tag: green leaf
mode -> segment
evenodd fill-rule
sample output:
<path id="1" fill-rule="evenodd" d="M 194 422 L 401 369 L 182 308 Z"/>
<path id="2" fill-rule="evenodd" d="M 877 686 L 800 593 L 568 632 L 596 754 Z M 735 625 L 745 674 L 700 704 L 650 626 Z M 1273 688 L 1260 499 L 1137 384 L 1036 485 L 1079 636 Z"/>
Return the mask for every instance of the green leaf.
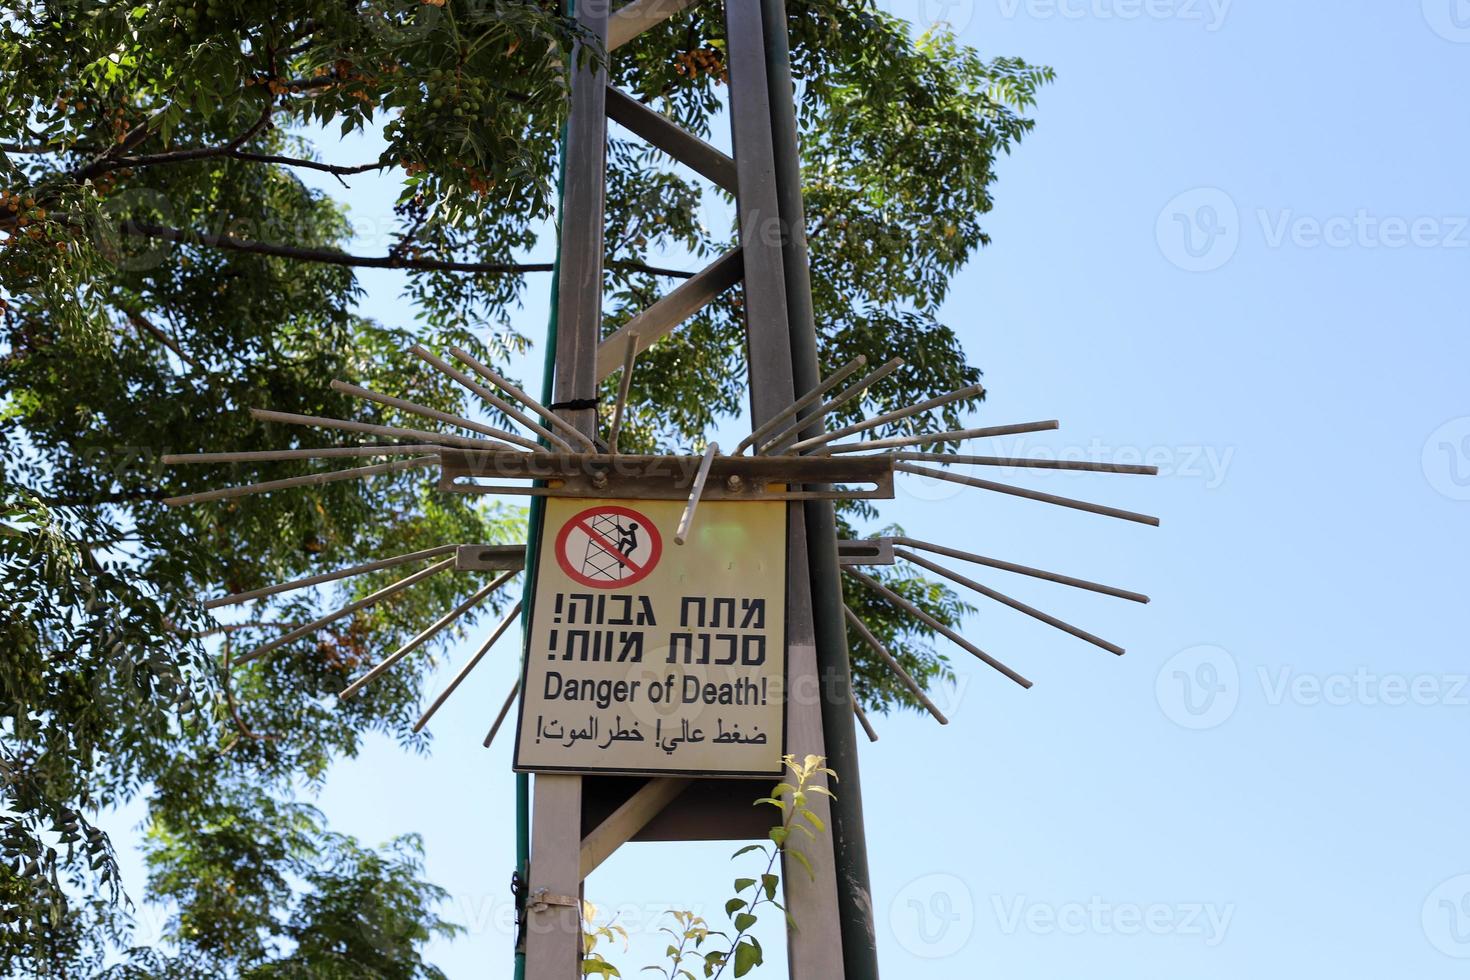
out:
<path id="1" fill-rule="evenodd" d="M 757 921 L 757 916 L 748 912 L 741 912 L 734 917 L 734 924 L 738 931 L 744 932 L 750 929 Z"/>
<path id="2" fill-rule="evenodd" d="M 776 874 L 770 873 L 765 873 L 761 875 L 761 879 L 767 899 L 774 901 L 779 882 L 779 878 Z"/>
<path id="3" fill-rule="evenodd" d="M 807 872 L 811 879 L 815 881 L 815 875 L 808 859 L 800 849 L 794 848 L 785 849 L 785 853 L 795 858 L 803 867 Z"/>
<path id="4" fill-rule="evenodd" d="M 734 884 L 734 890 L 738 893 L 742 892 L 756 884 L 756 879 L 743 877 L 735 879 Z"/>
<path id="5" fill-rule="evenodd" d="M 763 962 L 762 953 L 758 946 L 751 942 L 747 941 L 739 944 L 734 951 L 734 975 L 738 978 L 747 974 L 752 969 Z"/>

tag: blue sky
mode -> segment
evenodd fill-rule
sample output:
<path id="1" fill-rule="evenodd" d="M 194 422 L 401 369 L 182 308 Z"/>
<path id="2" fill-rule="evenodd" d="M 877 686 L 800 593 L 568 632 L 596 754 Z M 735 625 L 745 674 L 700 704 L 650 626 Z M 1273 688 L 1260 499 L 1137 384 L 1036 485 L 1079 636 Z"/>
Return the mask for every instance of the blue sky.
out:
<path id="1" fill-rule="evenodd" d="M 862 766 L 881 962 L 887 977 L 1127 980 L 1310 976 L 1439 978 L 1463 975 L 1470 955 L 1470 848 L 1464 754 L 1470 699 L 1464 635 L 1465 541 L 1470 525 L 1470 312 L 1467 306 L 1470 5 L 1462 0 L 1298 0 L 882 0 L 886 8 L 921 23 L 943 15 L 984 55 L 1017 55 L 1056 67 L 1059 80 L 1041 93 L 1037 131 L 1002 165 L 990 247 L 957 278 L 946 314 L 985 373 L 989 396 L 977 424 L 1061 418 L 1060 431 L 987 443 L 1001 454 L 1061 454 L 1160 464 L 1161 478 L 1025 473 L 1002 479 L 1163 516 L 1159 530 L 999 496 L 910 483 L 884 511 L 913 535 L 1151 593 L 1147 608 L 986 570 L 975 577 L 1128 647 L 1120 660 L 1001 607 L 981 606 L 968 635 L 1037 681 L 1028 693 L 955 650 L 959 684 L 939 702 L 953 720 L 946 729 L 919 715 L 874 719 L 882 741 L 863 747 Z M 514 827 L 508 738 L 484 752 L 478 742 L 516 673 L 514 642 L 505 641 L 436 719 L 434 755 L 414 758 L 381 741 L 333 771 L 320 800 L 335 827 L 374 842 L 411 830 L 426 836 L 429 874 L 453 894 L 447 913 L 470 931 L 431 953 L 452 978 L 508 976 Z M 586 893 L 633 932 L 633 950 L 613 957 L 629 977 L 659 954 L 661 911 L 682 906 L 721 920 L 735 845 L 629 845 L 590 878 Z M 389 187 L 362 177 L 348 197 L 366 249 L 390 215 Z M 409 316 L 394 276 L 369 274 L 366 309 L 385 319 Z M 532 283 L 521 328 L 534 336 L 543 329 L 545 284 Z M 341 148 L 342 160 L 368 159 L 361 145 Z"/>

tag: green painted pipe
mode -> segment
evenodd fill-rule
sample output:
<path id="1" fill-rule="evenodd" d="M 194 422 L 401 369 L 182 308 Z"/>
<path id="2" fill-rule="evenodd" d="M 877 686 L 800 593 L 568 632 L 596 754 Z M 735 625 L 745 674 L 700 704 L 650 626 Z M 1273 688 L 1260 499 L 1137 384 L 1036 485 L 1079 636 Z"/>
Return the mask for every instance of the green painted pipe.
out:
<path id="1" fill-rule="evenodd" d="M 563 124 L 560 142 L 557 185 L 556 254 L 553 263 L 547 335 L 543 357 L 543 376 L 540 400 L 543 405 L 553 402 L 554 373 L 558 332 L 561 219 L 560 205 L 566 172 L 566 128 Z M 523 597 L 521 617 L 523 644 L 522 656 L 524 668 L 525 646 L 530 616 L 534 601 L 534 586 L 539 558 L 539 543 L 543 521 L 544 497 L 532 497 L 529 507 Z M 530 843 L 530 776 L 524 773 L 515 773 L 516 812 L 516 866 L 523 888 L 528 887 Z M 525 980 L 525 950 L 517 943 L 514 964 L 514 980 Z M 538 441 L 547 444 L 544 438 Z"/>

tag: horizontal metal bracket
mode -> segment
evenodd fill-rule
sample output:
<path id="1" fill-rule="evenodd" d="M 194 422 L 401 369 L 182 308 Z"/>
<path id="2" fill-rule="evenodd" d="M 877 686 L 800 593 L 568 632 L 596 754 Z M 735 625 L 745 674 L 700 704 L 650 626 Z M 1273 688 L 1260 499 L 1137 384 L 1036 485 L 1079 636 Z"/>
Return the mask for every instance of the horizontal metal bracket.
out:
<path id="1" fill-rule="evenodd" d="M 608 20 L 607 50 L 611 51 L 633 40 L 642 33 L 694 4 L 698 0 L 632 0 L 612 13 Z"/>
<path id="2" fill-rule="evenodd" d="M 838 540 L 838 555 L 840 564 L 846 566 L 891 565 L 895 564 L 894 539 L 890 537 L 858 540 Z"/>
<path id="3" fill-rule="evenodd" d="M 640 456 L 636 455 L 523 453 L 445 448 L 441 452 L 441 491 L 465 493 L 491 493 L 580 498 L 687 499 L 702 460 L 702 456 Z M 701 500 L 891 499 L 894 495 L 892 461 L 882 456 L 849 456 L 845 457 L 714 456 Z M 543 481 L 543 486 L 497 481 Z M 809 484 L 822 489 L 804 489 Z"/>
<path id="4" fill-rule="evenodd" d="M 525 546 L 521 544 L 509 545 L 459 545 L 456 551 L 456 571 L 518 571 L 525 567 Z"/>
<path id="5" fill-rule="evenodd" d="M 581 909 L 581 902 L 574 897 L 550 892 L 546 889 L 542 888 L 532 891 L 528 897 L 527 908 L 533 912 L 542 912 L 554 906 Z"/>

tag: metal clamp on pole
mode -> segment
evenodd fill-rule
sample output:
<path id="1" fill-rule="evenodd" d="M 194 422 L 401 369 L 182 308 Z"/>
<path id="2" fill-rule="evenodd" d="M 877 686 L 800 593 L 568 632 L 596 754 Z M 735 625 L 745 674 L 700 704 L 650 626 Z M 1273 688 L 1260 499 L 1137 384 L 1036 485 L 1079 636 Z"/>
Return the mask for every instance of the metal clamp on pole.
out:
<path id="1" fill-rule="evenodd" d="M 543 888 L 531 892 L 527 902 L 527 909 L 532 912 L 541 913 L 553 907 L 565 907 L 580 909 L 581 902 L 576 897 L 552 893 Z"/>

